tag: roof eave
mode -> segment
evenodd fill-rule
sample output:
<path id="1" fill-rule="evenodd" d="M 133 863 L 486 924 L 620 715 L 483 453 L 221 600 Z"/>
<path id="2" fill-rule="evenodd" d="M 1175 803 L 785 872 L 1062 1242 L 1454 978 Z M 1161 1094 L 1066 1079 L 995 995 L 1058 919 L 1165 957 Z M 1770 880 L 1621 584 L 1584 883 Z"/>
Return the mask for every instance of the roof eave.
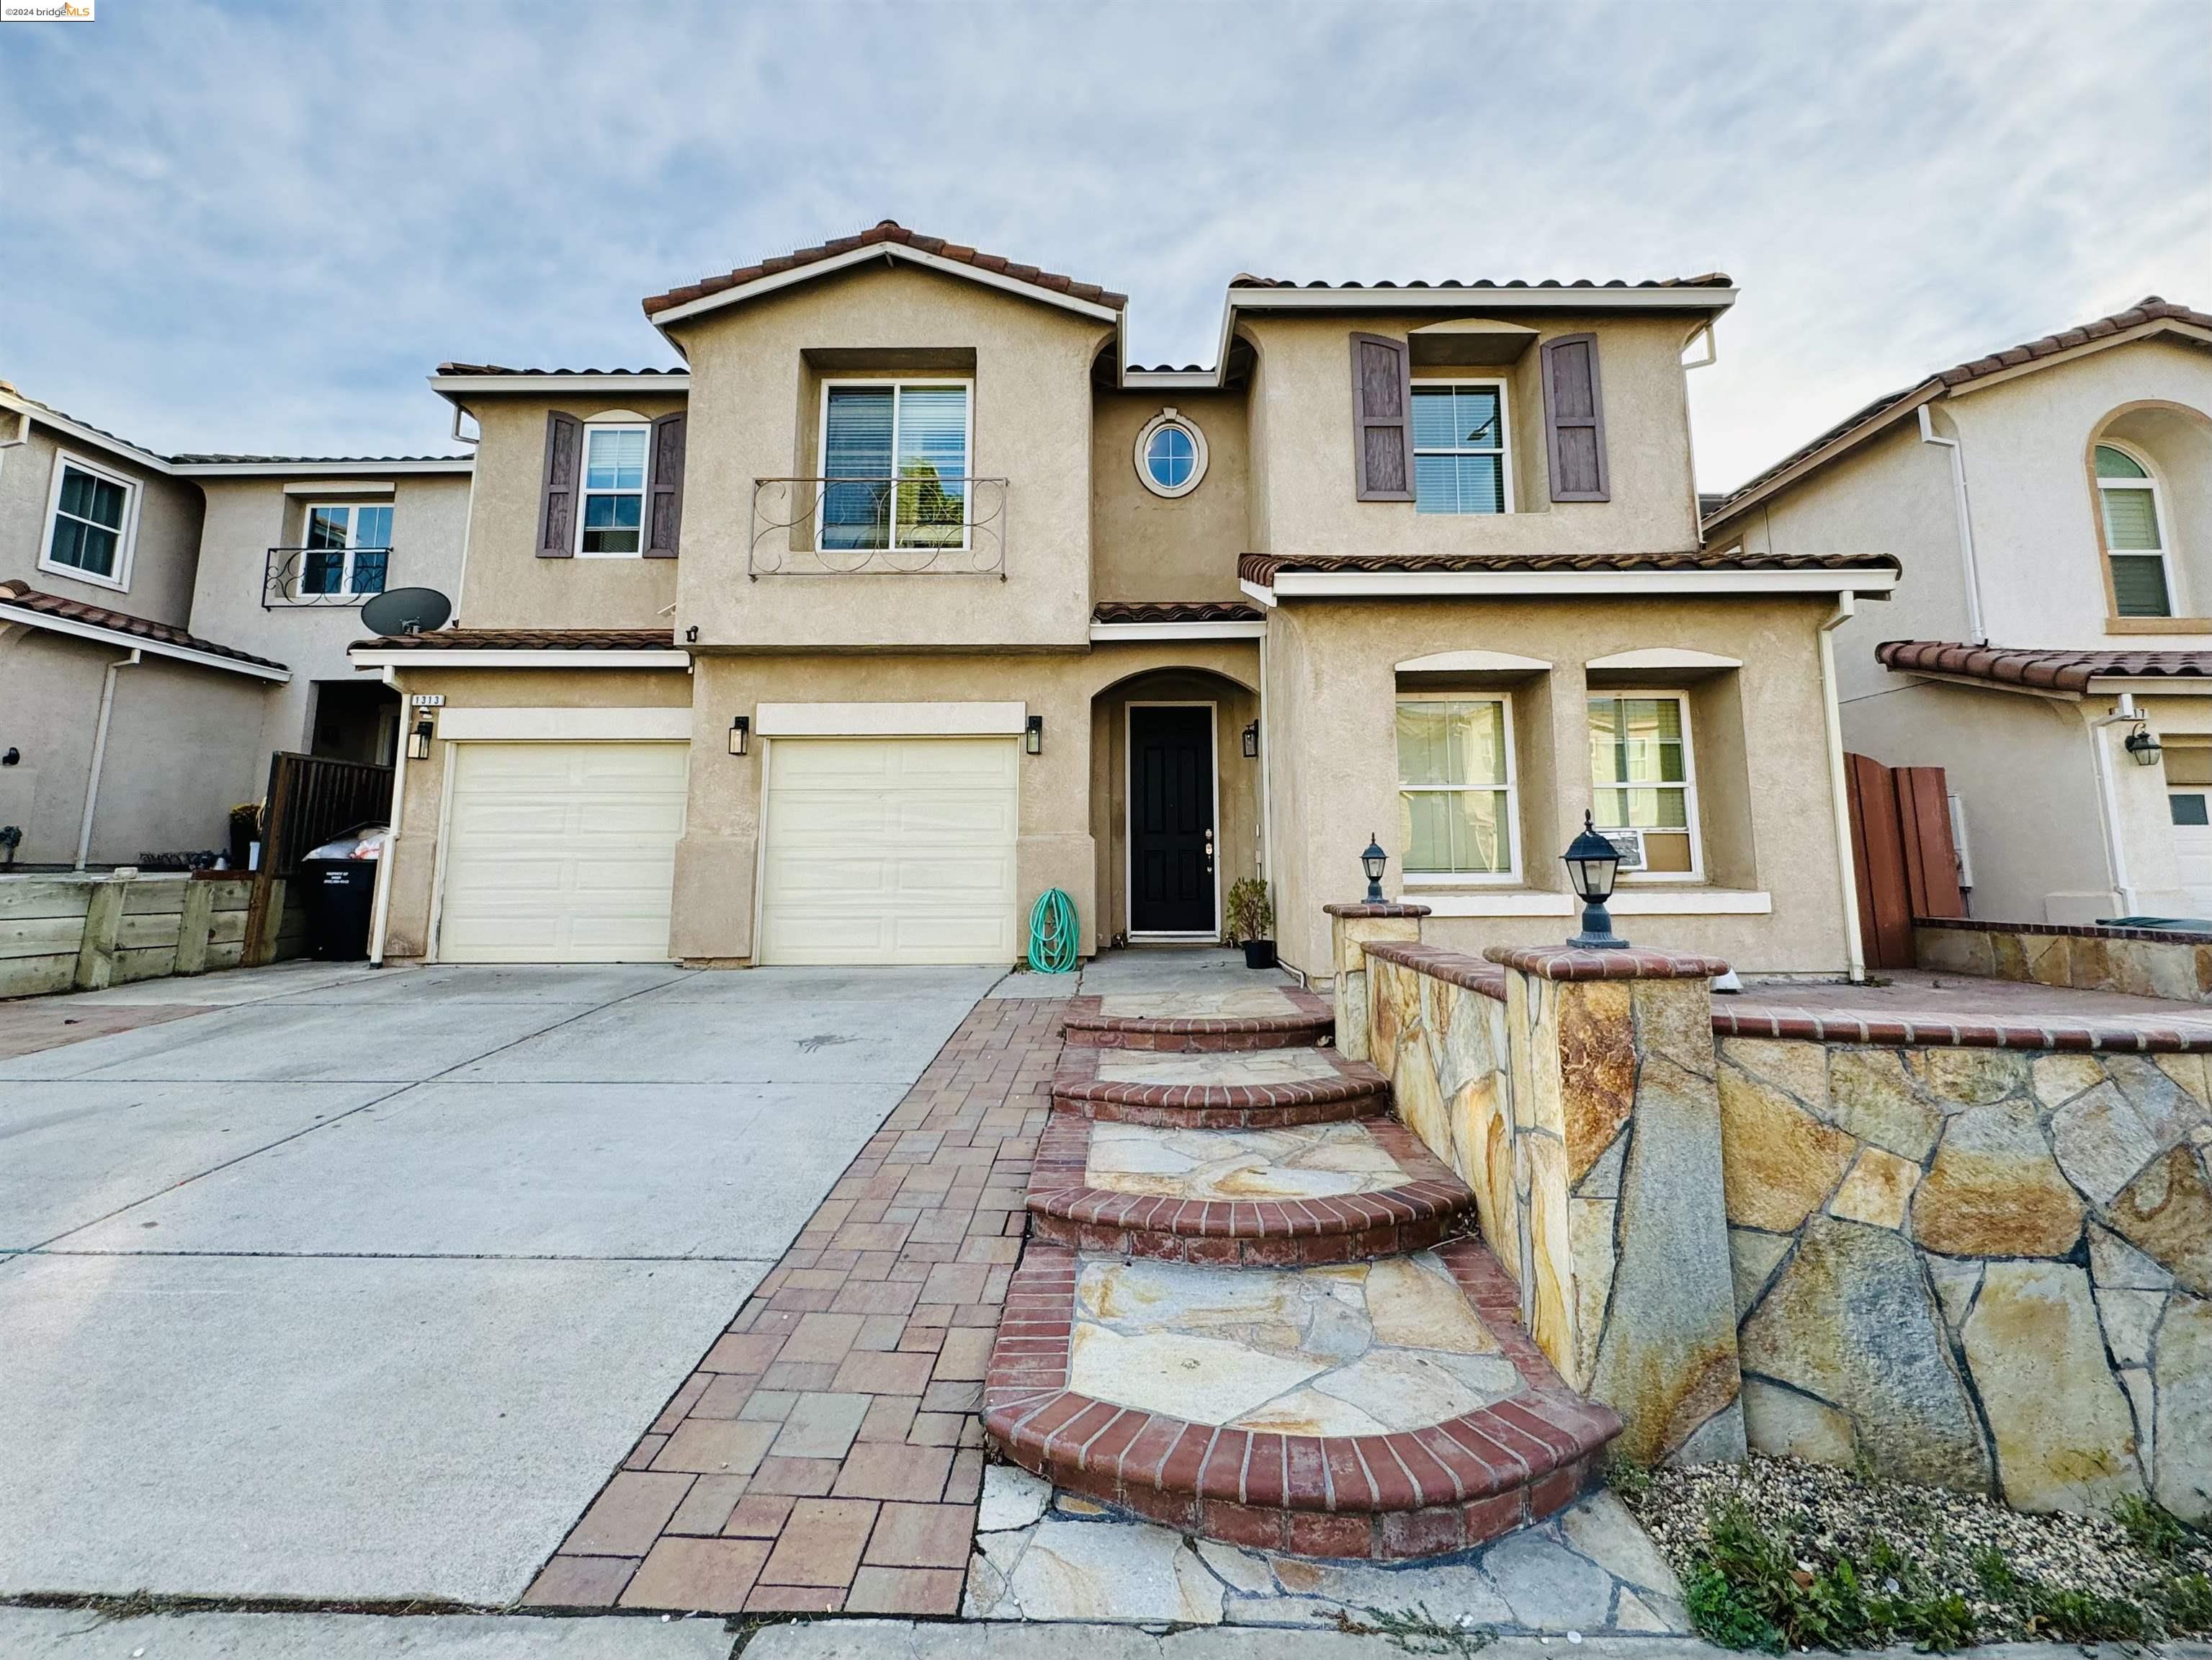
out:
<path id="1" fill-rule="evenodd" d="M 270 477 L 324 478 L 397 476 L 465 476 L 473 471 L 473 457 L 399 459 L 356 459 L 321 461 L 313 459 L 222 462 L 177 462 L 170 469 L 176 477 L 195 478 L 241 478 Z"/>
<path id="2" fill-rule="evenodd" d="M 688 394 L 690 376 L 687 370 L 651 374 L 434 374 L 428 379 L 432 390 L 459 405 L 467 395 L 527 394 L 538 396 L 563 392 L 645 392 L 654 395 Z"/>

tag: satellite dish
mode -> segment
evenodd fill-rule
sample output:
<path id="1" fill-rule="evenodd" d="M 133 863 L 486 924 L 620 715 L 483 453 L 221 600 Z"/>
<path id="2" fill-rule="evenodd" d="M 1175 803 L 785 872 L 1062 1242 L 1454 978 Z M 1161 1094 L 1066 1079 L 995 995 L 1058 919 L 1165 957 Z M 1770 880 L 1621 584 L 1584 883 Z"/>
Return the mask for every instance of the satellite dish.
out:
<path id="1" fill-rule="evenodd" d="M 439 591 L 423 587 L 407 587 L 385 592 L 369 601 L 362 611 L 363 623 L 374 634 L 386 636 L 419 634 L 441 628 L 452 615 L 452 602 Z"/>

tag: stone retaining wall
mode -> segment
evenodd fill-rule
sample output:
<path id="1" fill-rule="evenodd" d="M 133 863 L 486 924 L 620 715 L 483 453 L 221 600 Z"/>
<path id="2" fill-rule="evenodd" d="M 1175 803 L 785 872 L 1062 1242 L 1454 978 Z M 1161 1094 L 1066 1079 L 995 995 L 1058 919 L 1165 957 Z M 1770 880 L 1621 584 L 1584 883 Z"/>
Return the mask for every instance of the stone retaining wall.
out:
<path id="1" fill-rule="evenodd" d="M 2148 1493 L 2179 1515 L 2205 1517 L 2212 1483 L 2212 1122 L 2204 1057 L 1844 1045 L 1729 1037 L 1718 1043 L 1726 1194 L 1748 1438 L 1752 1447 L 1997 1494 L 2021 1510 L 2102 1511 L 2123 1495 Z"/>
<path id="2" fill-rule="evenodd" d="M 1961 919 L 1915 919 L 1914 958 L 1920 969 L 2083 990 L 2111 992 L 2201 1004 L 2212 1001 L 2212 934 L 2174 933 L 2159 930 L 1978 921 Z"/>

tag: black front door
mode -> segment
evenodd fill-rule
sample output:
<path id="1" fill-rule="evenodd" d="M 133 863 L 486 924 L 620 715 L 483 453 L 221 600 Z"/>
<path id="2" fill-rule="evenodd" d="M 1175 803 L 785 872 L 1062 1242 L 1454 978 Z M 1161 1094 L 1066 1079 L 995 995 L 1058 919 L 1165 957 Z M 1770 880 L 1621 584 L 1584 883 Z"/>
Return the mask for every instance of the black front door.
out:
<path id="1" fill-rule="evenodd" d="M 1130 932 L 1212 933 L 1217 930 L 1213 808 L 1212 709 L 1206 707 L 1134 707 L 1129 711 L 1131 834 Z"/>

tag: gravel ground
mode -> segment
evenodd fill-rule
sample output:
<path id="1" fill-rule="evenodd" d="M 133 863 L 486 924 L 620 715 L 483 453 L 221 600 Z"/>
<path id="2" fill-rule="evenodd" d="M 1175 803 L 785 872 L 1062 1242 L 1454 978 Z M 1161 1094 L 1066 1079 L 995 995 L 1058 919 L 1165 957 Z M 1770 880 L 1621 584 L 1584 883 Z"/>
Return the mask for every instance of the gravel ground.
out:
<path id="1" fill-rule="evenodd" d="M 2027 1595 L 1991 1595 L 1974 1565 L 1976 1556 L 1993 1548 L 2021 1581 L 2132 1602 L 2142 1601 L 2146 1586 L 2176 1575 L 2212 1573 L 2212 1531 L 2188 1529 L 2163 1560 L 2141 1548 L 2120 1521 L 2111 1516 L 2035 1515 L 2018 1512 L 1985 1497 L 1868 1478 L 1833 1467 L 1753 1454 L 1745 1464 L 1656 1469 L 1615 1486 L 1679 1573 L 1689 1574 L 1709 1540 L 1708 1522 L 1716 1505 L 1741 1499 L 1764 1531 L 1787 1541 L 1805 1573 L 1825 1569 L 1839 1555 L 1864 1565 L 1876 1539 L 1925 1568 L 1936 1590 L 1962 1595 L 1973 1610 L 1980 1641 L 2015 1640 L 2051 1634 L 2032 1627 Z"/>

